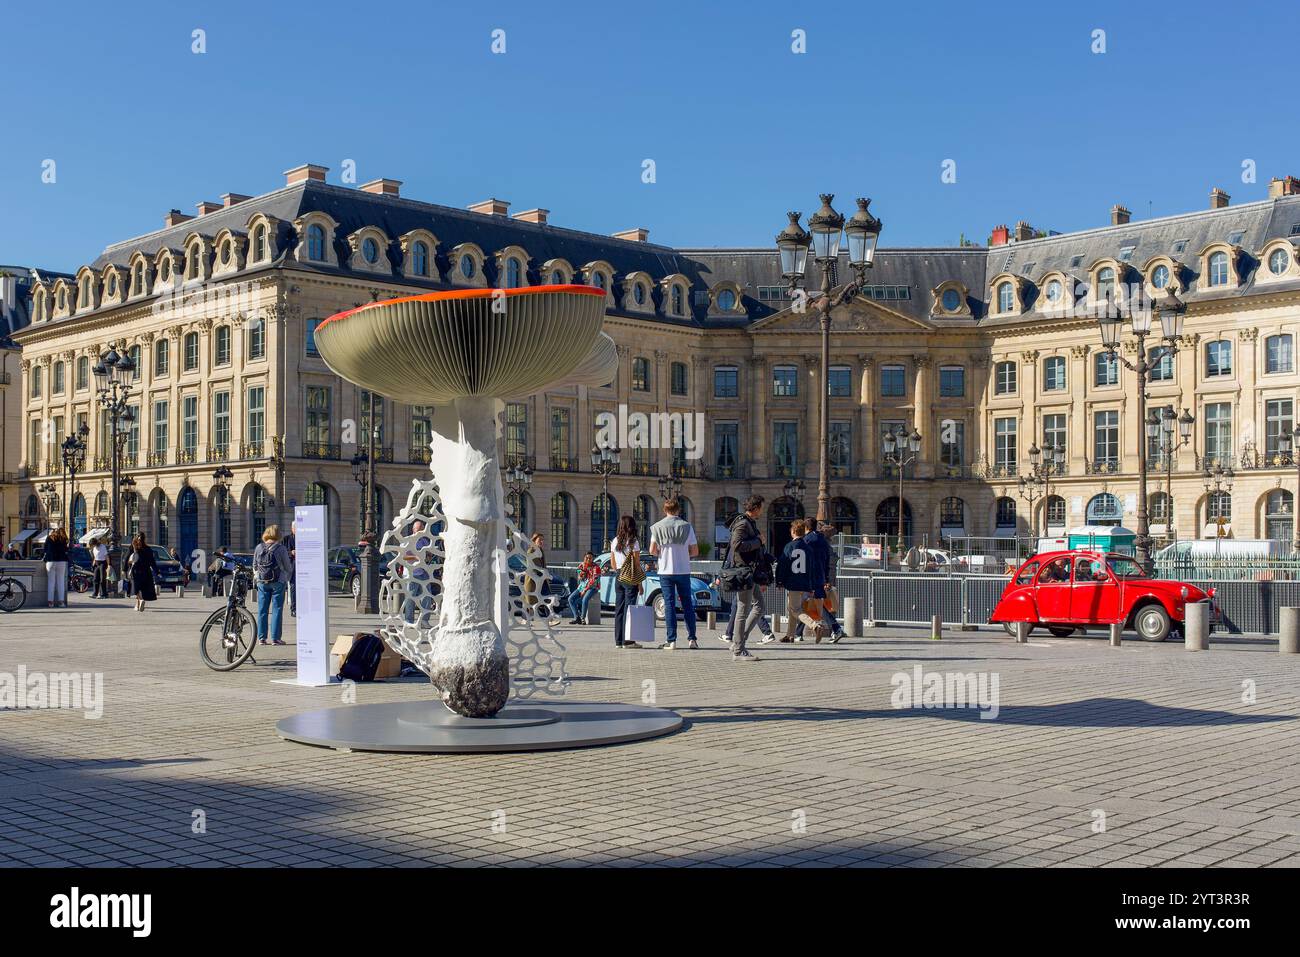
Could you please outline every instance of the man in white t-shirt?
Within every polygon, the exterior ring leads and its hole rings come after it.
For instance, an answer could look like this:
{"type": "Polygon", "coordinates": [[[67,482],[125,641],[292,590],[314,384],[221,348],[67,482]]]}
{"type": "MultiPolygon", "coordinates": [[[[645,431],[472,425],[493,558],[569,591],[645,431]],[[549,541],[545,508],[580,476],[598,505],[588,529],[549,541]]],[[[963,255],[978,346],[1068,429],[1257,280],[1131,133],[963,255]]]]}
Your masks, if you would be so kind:
{"type": "Polygon", "coordinates": [[[690,559],[699,552],[695,533],[691,525],[680,517],[680,503],[675,497],[662,503],[665,517],[651,527],[650,552],[658,559],[657,570],[665,606],[666,641],[660,645],[661,649],[670,651],[675,649],[677,618],[677,604],[679,600],[686,623],[690,649],[698,648],[696,637],[696,620],[690,572],[690,559]]]}

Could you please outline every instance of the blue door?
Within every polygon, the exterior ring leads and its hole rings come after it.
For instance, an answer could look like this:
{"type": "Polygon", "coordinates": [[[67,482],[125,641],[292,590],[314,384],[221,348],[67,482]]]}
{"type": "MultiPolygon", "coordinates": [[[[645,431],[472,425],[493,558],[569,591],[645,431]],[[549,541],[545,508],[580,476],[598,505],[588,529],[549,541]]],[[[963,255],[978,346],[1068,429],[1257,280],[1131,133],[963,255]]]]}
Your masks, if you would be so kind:
{"type": "Polygon", "coordinates": [[[607,543],[615,537],[619,516],[617,500],[611,495],[606,498],[603,493],[593,500],[591,508],[591,538],[590,549],[595,555],[599,555],[607,550],[607,543]]]}
{"type": "Polygon", "coordinates": [[[74,498],[72,516],[72,540],[78,543],[87,531],[86,501],[83,495],[77,493],[74,498]]]}
{"type": "Polygon", "coordinates": [[[178,498],[179,534],[179,552],[185,565],[191,565],[193,552],[198,546],[198,505],[197,496],[192,487],[186,487],[178,498]]]}

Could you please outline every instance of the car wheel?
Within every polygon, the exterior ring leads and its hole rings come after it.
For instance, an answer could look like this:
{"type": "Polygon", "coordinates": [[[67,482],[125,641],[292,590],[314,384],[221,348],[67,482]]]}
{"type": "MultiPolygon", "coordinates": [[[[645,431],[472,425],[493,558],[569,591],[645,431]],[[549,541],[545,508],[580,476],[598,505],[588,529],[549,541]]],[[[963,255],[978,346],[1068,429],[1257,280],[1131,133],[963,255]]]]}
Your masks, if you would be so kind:
{"type": "Polygon", "coordinates": [[[1162,605],[1156,604],[1148,604],[1140,609],[1136,614],[1134,620],[1134,627],[1140,639],[1146,641],[1157,642],[1165,640],[1169,633],[1171,624],[1169,615],[1162,605]]]}
{"type": "Polygon", "coordinates": [[[1049,626],[1048,631],[1054,636],[1060,638],[1069,637],[1075,633],[1076,629],[1068,626],[1049,626]]]}
{"type": "Polygon", "coordinates": [[[666,603],[662,593],[657,593],[652,600],[652,605],[656,620],[662,622],[666,620],[666,603]]]}
{"type": "MultiPolygon", "coordinates": [[[[1010,622],[1003,622],[1002,626],[1010,637],[1016,637],[1016,623],[1010,622]]],[[[1036,626],[1031,623],[1026,634],[1028,634],[1033,632],[1036,626]]]]}
{"type": "Polygon", "coordinates": [[[359,598],[361,594],[361,583],[359,575],[352,575],[348,588],[353,599],[355,600],[359,598]]]}

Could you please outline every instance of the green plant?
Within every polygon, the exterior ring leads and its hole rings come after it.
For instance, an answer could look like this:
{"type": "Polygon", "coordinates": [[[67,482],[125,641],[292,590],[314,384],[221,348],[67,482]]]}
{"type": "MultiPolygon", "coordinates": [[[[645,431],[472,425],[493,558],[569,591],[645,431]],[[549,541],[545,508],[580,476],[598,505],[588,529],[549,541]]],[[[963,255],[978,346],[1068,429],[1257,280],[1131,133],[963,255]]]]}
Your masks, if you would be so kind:
{"type": "Polygon", "coordinates": [[[711,552],[713,547],[711,543],[705,542],[699,544],[699,557],[702,559],[707,559],[711,552]]]}

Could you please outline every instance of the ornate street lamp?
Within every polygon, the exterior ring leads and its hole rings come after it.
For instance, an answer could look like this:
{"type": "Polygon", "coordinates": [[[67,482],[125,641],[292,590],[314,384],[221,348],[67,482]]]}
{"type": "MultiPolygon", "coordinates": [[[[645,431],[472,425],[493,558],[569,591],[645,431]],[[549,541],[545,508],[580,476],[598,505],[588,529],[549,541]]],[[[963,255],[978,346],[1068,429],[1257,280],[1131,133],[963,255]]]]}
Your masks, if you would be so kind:
{"type": "Polygon", "coordinates": [[[593,472],[602,476],[603,487],[602,498],[602,518],[601,541],[605,541],[609,528],[609,519],[608,510],[609,504],[608,485],[609,475],[618,471],[621,455],[621,450],[614,446],[603,444],[593,446],[590,452],[590,456],[593,472]]]}
{"type": "Polygon", "coordinates": [[[220,465],[212,474],[214,488],[217,492],[218,532],[216,546],[228,546],[232,544],[227,540],[230,509],[229,498],[229,487],[234,474],[226,465],[220,465]]]}
{"type": "Polygon", "coordinates": [[[783,486],[783,496],[793,498],[798,502],[800,513],[802,515],[804,497],[806,489],[805,483],[800,479],[793,478],[786,481],[783,486]]]}
{"type": "Polygon", "coordinates": [[[93,367],[98,402],[106,414],[110,428],[111,490],[112,499],[110,517],[109,559],[112,580],[119,581],[121,573],[120,528],[119,526],[121,454],[126,435],[121,426],[132,419],[129,401],[135,366],[129,356],[110,348],[93,367]]]}
{"type": "Polygon", "coordinates": [[[921,447],[922,437],[918,430],[914,428],[909,436],[904,427],[900,426],[893,432],[886,432],[882,439],[885,462],[897,468],[899,480],[898,497],[898,540],[900,553],[903,547],[904,533],[904,510],[903,501],[905,467],[916,459],[921,447]]]}
{"type": "Polygon", "coordinates": [[[63,494],[65,523],[70,533],[76,531],[73,527],[72,501],[76,494],[75,481],[77,472],[84,470],[89,431],[89,427],[83,423],[76,432],[65,437],[61,445],[61,455],[64,474],[64,483],[63,494]]]}
{"type": "MultiPolygon", "coordinates": [[[[1221,463],[1217,463],[1211,468],[1207,467],[1203,474],[1203,483],[1207,496],[1207,510],[1210,505],[1217,503],[1218,495],[1231,493],[1235,476],[1231,466],[1225,469],[1221,463]]],[[[1216,504],[1214,520],[1216,527],[1216,538],[1224,538],[1224,528],[1227,522],[1220,509],[1216,504]]]]}
{"type": "Polygon", "coordinates": [[[352,472],[362,491],[360,566],[361,589],[357,599],[356,610],[363,614],[378,614],[378,595],[379,591],[376,500],[375,490],[376,450],[381,424],[374,422],[367,435],[368,448],[359,450],[351,459],[352,472]]]}
{"type": "Polygon", "coordinates": [[[134,501],[134,491],[137,484],[132,475],[126,475],[119,480],[118,485],[120,490],[124,513],[123,520],[125,530],[130,536],[131,528],[131,518],[134,501]]]}
{"type": "Polygon", "coordinates": [[[533,468],[516,464],[504,469],[504,477],[505,485],[516,504],[516,512],[512,517],[521,532],[525,532],[523,510],[523,496],[531,484],[533,476],[533,468]]]}
{"type": "Polygon", "coordinates": [[[678,497],[682,487],[682,483],[675,475],[671,474],[670,475],[662,476],[658,479],[658,488],[661,501],[666,501],[678,497]]]}
{"type": "Polygon", "coordinates": [[[54,528],[53,514],[58,494],[58,487],[51,482],[46,482],[36,488],[45,506],[49,527],[54,528]]]}
{"type": "Polygon", "coordinates": [[[857,296],[865,282],[866,271],[871,268],[882,224],[869,212],[870,199],[858,198],[858,211],[847,221],[831,205],[834,194],[820,194],[822,205],[809,219],[809,234],[799,226],[800,212],[788,212],[789,224],[775,237],[783,274],[787,282],[797,311],[803,311],[803,300],[796,295],[805,276],[808,250],[811,243],[815,260],[822,273],[821,292],[813,303],[820,315],[821,339],[819,417],[819,475],[817,521],[829,522],[829,403],[828,388],[831,321],[833,310],[857,296]],[[836,290],[832,290],[842,234],[847,237],[849,263],[856,278],[836,290]]]}
{"type": "MultiPolygon", "coordinates": [[[[1103,346],[1111,362],[1119,362],[1137,375],[1137,420],[1145,426],[1147,419],[1147,388],[1153,365],[1175,355],[1186,307],[1168,285],[1163,298],[1150,308],[1138,307],[1130,311],[1131,330],[1137,341],[1137,363],[1132,362],[1118,352],[1119,340],[1123,320],[1112,298],[1108,295],[1098,318],[1103,346]],[[1145,343],[1152,330],[1153,312],[1160,315],[1162,341],[1156,356],[1149,356],[1145,343]]],[[[1135,539],[1136,562],[1149,574],[1153,569],[1149,528],[1149,510],[1147,476],[1147,437],[1139,428],[1138,443],[1138,509],[1135,539]]]]}

